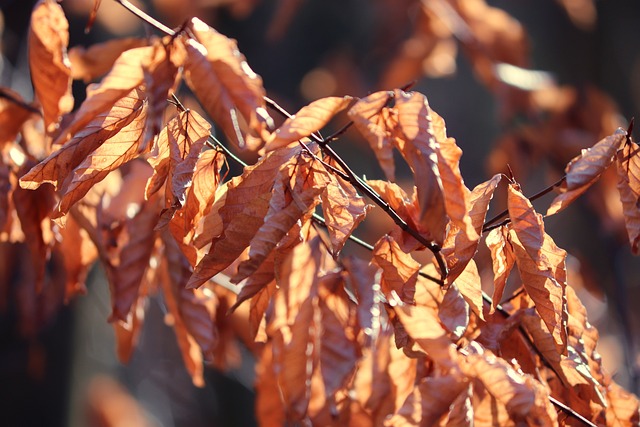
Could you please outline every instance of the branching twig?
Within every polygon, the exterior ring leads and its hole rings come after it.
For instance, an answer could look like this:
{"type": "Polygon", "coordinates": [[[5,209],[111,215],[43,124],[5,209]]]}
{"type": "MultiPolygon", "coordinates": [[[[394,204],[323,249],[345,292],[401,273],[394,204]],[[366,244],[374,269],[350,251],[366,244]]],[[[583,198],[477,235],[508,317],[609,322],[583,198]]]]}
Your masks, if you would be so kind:
{"type": "MultiPolygon", "coordinates": [[[[508,215],[508,209],[506,209],[501,212],[489,220],[483,225],[482,232],[487,232],[495,228],[497,228],[510,222],[508,218],[498,224],[493,224],[508,215]]],[[[545,195],[561,185],[566,179],[566,175],[564,175],[556,182],[528,198],[532,202],[545,195]]]]}
{"type": "MultiPolygon", "coordinates": [[[[330,147],[325,139],[314,133],[310,136],[340,167],[348,176],[346,180],[368,197],[377,205],[404,231],[413,237],[433,253],[441,272],[442,281],[447,277],[448,271],[446,264],[442,255],[440,246],[433,242],[428,241],[416,230],[409,226],[405,220],[375,191],[353,172],[345,161],[330,147]]],[[[267,105],[287,118],[293,117],[287,111],[274,101],[267,97],[265,99],[267,105]]]]}

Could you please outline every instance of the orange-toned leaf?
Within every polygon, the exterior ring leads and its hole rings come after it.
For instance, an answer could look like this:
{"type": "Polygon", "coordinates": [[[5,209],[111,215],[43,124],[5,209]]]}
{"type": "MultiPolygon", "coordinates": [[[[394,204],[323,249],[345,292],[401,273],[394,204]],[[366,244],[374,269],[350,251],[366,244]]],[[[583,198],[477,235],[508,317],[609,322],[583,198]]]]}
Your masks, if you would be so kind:
{"type": "MultiPolygon", "coordinates": [[[[151,264],[156,265],[150,261],[154,247],[155,237],[154,229],[158,215],[158,199],[153,199],[143,203],[133,215],[129,211],[124,218],[113,218],[106,213],[99,213],[98,228],[103,231],[99,248],[102,252],[103,260],[110,286],[112,301],[112,313],[110,317],[113,320],[119,319],[125,321],[131,310],[132,305],[138,297],[140,284],[147,270],[151,264]]],[[[135,179],[135,175],[128,176],[128,180],[135,179]]],[[[140,197],[140,195],[130,195],[134,197],[140,197]]],[[[129,182],[125,179],[125,185],[129,182]]]]}
{"type": "Polygon", "coordinates": [[[480,235],[482,234],[482,229],[491,199],[497,186],[501,180],[502,175],[498,174],[489,180],[476,186],[469,195],[469,203],[471,207],[469,213],[471,223],[476,232],[477,236],[470,239],[468,234],[454,225],[451,226],[446,239],[443,245],[442,252],[446,259],[449,270],[449,274],[447,278],[447,283],[452,283],[465,268],[467,264],[476,254],[480,235]]]}
{"type": "Polygon", "coordinates": [[[343,97],[328,97],[317,100],[302,108],[293,116],[285,121],[270,137],[267,141],[265,148],[266,151],[271,151],[307,137],[323,128],[337,113],[345,109],[353,99],[349,96],[343,97]]]}
{"type": "Polygon", "coordinates": [[[42,0],[37,3],[32,12],[29,39],[29,64],[35,92],[43,107],[45,127],[48,132],[54,131],[62,115],[73,109],[73,97],[71,93],[71,72],[70,65],[67,55],[67,48],[69,41],[68,23],[61,6],[51,0],[42,0]]]}
{"type": "MultiPolygon", "coordinates": [[[[452,335],[456,339],[460,339],[467,329],[469,322],[469,305],[455,283],[446,290],[440,306],[438,314],[441,322],[452,335]]],[[[479,313],[482,313],[481,308],[479,313]]]]}
{"type": "Polygon", "coordinates": [[[320,283],[319,295],[320,297],[318,307],[321,318],[321,333],[319,363],[319,367],[325,395],[331,400],[335,399],[336,393],[340,390],[345,388],[352,372],[353,372],[360,355],[360,349],[358,345],[352,338],[356,319],[354,307],[349,301],[344,289],[344,284],[340,274],[330,274],[323,277],[320,283]]]}
{"type": "Polygon", "coordinates": [[[187,110],[182,112],[167,124],[170,156],[170,168],[172,180],[171,185],[172,192],[180,208],[185,205],[187,191],[191,186],[196,164],[200,156],[203,147],[210,135],[211,125],[195,111],[187,110]]]}
{"type": "Polygon", "coordinates": [[[138,122],[145,109],[145,104],[142,99],[142,92],[136,89],[126,96],[121,98],[108,110],[98,115],[83,129],[76,133],[72,139],[32,169],[21,178],[20,184],[23,189],[36,189],[43,183],[50,183],[59,191],[69,175],[92,153],[112,138],[119,140],[124,139],[117,135],[132,124],[138,122]]]}
{"type": "Polygon", "coordinates": [[[513,245],[517,266],[526,291],[534,302],[536,309],[552,334],[561,354],[565,354],[567,341],[566,328],[566,299],[565,292],[566,282],[565,251],[557,247],[552,239],[545,232],[541,215],[536,213],[530,202],[515,185],[510,184],[508,191],[508,207],[512,228],[510,232],[510,240],[513,245]]]}
{"type": "Polygon", "coordinates": [[[267,134],[267,128],[273,126],[273,122],[265,109],[264,90],[261,77],[254,73],[246,62],[246,58],[238,50],[236,41],[219,33],[197,18],[192,18],[189,25],[197,40],[190,39],[185,44],[187,55],[185,66],[185,79],[208,113],[220,126],[226,135],[237,147],[255,150],[260,146],[251,143],[250,139],[245,140],[240,129],[240,116],[248,123],[252,136],[263,140],[267,134]]]}
{"type": "Polygon", "coordinates": [[[640,147],[635,142],[629,141],[617,154],[616,161],[618,180],[617,185],[622,203],[625,223],[632,251],[636,255],[640,254],[640,147]]]}
{"type": "Polygon", "coordinates": [[[312,374],[318,364],[320,328],[319,320],[317,277],[322,264],[318,238],[309,243],[305,242],[295,246],[280,269],[280,288],[274,298],[274,317],[268,328],[268,334],[273,337],[273,347],[275,371],[278,376],[281,394],[285,404],[285,410],[289,420],[301,420],[306,414],[310,396],[308,387],[312,374]]]}
{"type": "Polygon", "coordinates": [[[379,239],[374,248],[373,253],[373,262],[382,269],[381,285],[381,289],[383,293],[388,300],[394,300],[393,294],[398,298],[407,303],[413,303],[416,290],[416,285],[420,264],[416,261],[410,255],[403,252],[393,238],[388,234],[379,239]]]}
{"type": "Polygon", "coordinates": [[[602,172],[610,166],[613,160],[614,155],[622,143],[626,138],[627,134],[625,130],[620,128],[613,134],[603,139],[589,149],[583,150],[580,155],[573,158],[565,168],[566,178],[559,189],[561,193],[552,202],[547,211],[547,215],[551,215],[559,212],[565,208],[574,200],[596,182],[602,172]]]}
{"type": "Polygon", "coordinates": [[[410,427],[415,425],[432,426],[439,425],[439,421],[448,413],[453,403],[468,387],[468,382],[459,375],[455,375],[449,374],[438,377],[429,377],[421,379],[419,383],[415,386],[412,393],[406,400],[404,404],[389,421],[389,425],[410,427]]]}
{"type": "Polygon", "coordinates": [[[484,321],[483,306],[482,289],[480,276],[475,262],[472,258],[467,264],[465,268],[456,279],[454,282],[459,289],[462,295],[476,315],[484,321]]]}
{"type": "Polygon", "coordinates": [[[68,177],[60,191],[61,198],[52,218],[59,218],[66,214],[72,205],[82,198],[92,186],[104,179],[109,173],[124,164],[138,157],[140,145],[142,144],[146,122],[146,102],[141,112],[137,117],[113,136],[103,142],[92,152],[74,169],[72,174],[68,177]]]}
{"type": "Polygon", "coordinates": [[[228,185],[225,201],[218,214],[221,218],[223,234],[215,238],[208,253],[200,260],[188,285],[190,287],[197,287],[231,264],[247,247],[254,236],[264,222],[264,218],[269,209],[272,187],[281,166],[299,150],[299,148],[288,150],[280,150],[270,153],[253,166],[246,167],[242,175],[233,179],[228,185]]]}
{"type": "MultiPolygon", "coordinates": [[[[176,65],[171,59],[171,54],[174,47],[172,43],[165,46],[162,42],[157,42],[153,45],[154,51],[150,58],[146,61],[142,63],[145,81],[145,87],[149,105],[147,130],[143,143],[140,148],[140,151],[145,151],[147,146],[155,136],[159,134],[164,120],[164,113],[167,106],[167,99],[170,93],[175,91],[178,83],[179,71],[180,65],[176,65]]],[[[200,122],[210,127],[203,118],[200,122]]]]}
{"type": "Polygon", "coordinates": [[[58,252],[64,264],[66,274],[65,301],[68,302],[77,295],[86,293],[86,289],[85,282],[90,268],[98,257],[98,251],[86,230],[82,228],[74,218],[70,215],[64,227],[57,230],[61,237],[54,247],[54,251],[58,252]],[[75,256],[69,256],[72,252],[75,256]]]}
{"type": "Polygon", "coordinates": [[[433,240],[441,245],[444,241],[448,219],[445,206],[445,199],[441,177],[438,168],[438,156],[436,152],[439,148],[433,132],[432,121],[428,101],[424,95],[417,93],[407,93],[397,90],[395,95],[399,129],[404,137],[396,139],[397,148],[402,154],[412,170],[417,190],[417,196],[419,212],[416,222],[429,232],[433,240]]]}
{"type": "Polygon", "coordinates": [[[316,160],[311,160],[306,156],[299,155],[294,157],[282,166],[276,179],[269,204],[269,208],[264,218],[264,222],[250,241],[249,258],[240,263],[237,274],[232,280],[238,282],[251,275],[262,263],[276,246],[295,224],[304,216],[309,216],[319,201],[318,197],[330,181],[328,175],[316,160]]]}
{"type": "Polygon", "coordinates": [[[512,248],[508,240],[508,230],[503,226],[492,230],[488,233],[485,239],[485,243],[490,250],[492,259],[492,267],[494,275],[494,287],[491,310],[492,314],[502,299],[507,280],[515,262],[515,256],[512,248]]]}
{"type": "Polygon", "coordinates": [[[358,340],[364,348],[370,347],[378,338],[381,332],[381,316],[383,312],[381,288],[376,279],[379,270],[375,266],[355,257],[348,257],[342,261],[348,274],[347,279],[353,290],[358,301],[357,312],[357,316],[360,329],[358,340]]]}
{"type": "MultiPolygon", "coordinates": [[[[90,85],[87,89],[87,97],[76,112],[71,123],[66,127],[54,141],[54,145],[61,145],[84,128],[100,114],[109,109],[121,98],[130,96],[134,93],[144,94],[144,92],[136,89],[144,83],[145,75],[143,65],[149,63],[153,56],[155,48],[151,46],[145,46],[124,51],[118,58],[108,74],[97,84],[90,85]]],[[[143,99],[142,95],[137,98],[143,99]]]]}
{"type": "Polygon", "coordinates": [[[256,397],[255,410],[257,419],[265,425],[281,426],[286,424],[284,404],[279,385],[274,362],[273,346],[270,341],[265,347],[263,351],[262,356],[258,359],[256,369],[256,397]]]}
{"type": "Polygon", "coordinates": [[[556,411],[549,401],[548,390],[530,377],[518,373],[504,360],[488,352],[468,354],[460,365],[463,372],[467,377],[472,378],[480,382],[491,396],[504,405],[511,418],[515,421],[526,421],[534,425],[555,425],[557,421],[556,411]]]}
{"type": "Polygon", "coordinates": [[[324,190],[321,194],[323,212],[327,228],[331,241],[332,250],[336,254],[338,254],[351,234],[365,218],[367,213],[373,206],[366,203],[364,198],[359,195],[353,186],[333,174],[328,174],[329,182],[325,185],[324,190]]]}
{"type": "Polygon", "coordinates": [[[0,148],[6,144],[14,141],[22,126],[26,120],[34,113],[25,107],[30,107],[22,98],[19,94],[7,88],[0,88],[0,148]]]}
{"type": "MultiPolygon", "coordinates": [[[[52,207],[55,203],[55,198],[51,187],[44,187],[33,191],[17,188],[12,193],[12,198],[16,213],[20,221],[21,230],[24,234],[24,239],[28,247],[31,258],[30,260],[32,267],[35,272],[35,290],[40,293],[43,289],[45,274],[45,266],[53,239],[49,217],[52,207]]],[[[28,166],[28,163],[23,166],[28,166]]]]}
{"type": "MultiPolygon", "coordinates": [[[[223,152],[215,150],[207,150],[202,152],[196,163],[191,186],[187,188],[184,207],[176,212],[169,224],[169,229],[177,241],[183,243],[183,252],[187,246],[192,249],[192,242],[196,234],[196,229],[200,221],[212,208],[216,199],[216,193],[220,180],[220,170],[225,160],[223,152]]],[[[197,264],[197,259],[189,257],[189,262],[193,265],[197,264]]]]}
{"type": "Polygon", "coordinates": [[[386,122],[381,115],[383,109],[391,98],[391,92],[383,91],[376,92],[364,98],[358,100],[350,109],[348,114],[358,130],[367,140],[374,152],[378,161],[388,180],[395,181],[395,165],[393,157],[393,145],[391,141],[392,136],[390,131],[386,128],[386,122]]]}
{"type": "Polygon", "coordinates": [[[112,67],[117,58],[125,51],[144,46],[148,44],[147,40],[135,38],[111,39],[101,43],[94,44],[87,48],[80,46],[75,46],[69,49],[68,55],[71,65],[71,75],[73,79],[80,79],[87,83],[107,73],[112,67]]]}
{"type": "Polygon", "coordinates": [[[393,310],[397,315],[404,329],[408,335],[431,359],[444,368],[451,368],[457,364],[455,346],[450,340],[446,331],[439,319],[437,311],[431,307],[420,305],[414,306],[402,303],[394,302],[393,310]]]}
{"type": "Polygon", "coordinates": [[[608,405],[606,409],[607,426],[632,426],[640,424],[640,403],[637,397],[633,394],[625,390],[617,384],[612,382],[608,387],[607,392],[607,399],[608,405]]]}
{"type": "Polygon", "coordinates": [[[436,152],[438,156],[438,168],[442,182],[444,194],[446,212],[450,219],[452,224],[464,233],[467,240],[472,241],[479,239],[479,234],[474,227],[469,213],[471,209],[470,191],[465,185],[461,173],[459,164],[462,154],[462,150],[458,147],[454,138],[447,137],[444,119],[431,109],[429,109],[432,122],[433,130],[436,140],[439,144],[439,148],[436,152]]]}

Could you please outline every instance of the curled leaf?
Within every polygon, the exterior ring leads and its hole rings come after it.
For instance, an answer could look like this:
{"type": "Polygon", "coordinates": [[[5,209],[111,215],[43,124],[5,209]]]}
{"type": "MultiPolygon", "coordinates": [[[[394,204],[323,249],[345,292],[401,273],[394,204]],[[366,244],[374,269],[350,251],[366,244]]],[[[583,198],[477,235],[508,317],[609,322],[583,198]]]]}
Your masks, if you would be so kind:
{"type": "Polygon", "coordinates": [[[635,255],[640,254],[640,147],[635,142],[629,141],[617,154],[616,161],[618,180],[617,186],[623,206],[624,218],[627,231],[632,251],[635,255]]]}

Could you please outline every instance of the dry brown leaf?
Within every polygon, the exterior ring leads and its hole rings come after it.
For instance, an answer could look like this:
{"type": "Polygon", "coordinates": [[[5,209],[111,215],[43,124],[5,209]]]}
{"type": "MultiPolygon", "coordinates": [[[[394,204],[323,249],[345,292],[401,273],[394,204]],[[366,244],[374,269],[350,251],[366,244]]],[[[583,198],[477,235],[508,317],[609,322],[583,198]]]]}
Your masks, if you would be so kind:
{"type": "Polygon", "coordinates": [[[515,262],[515,256],[512,248],[508,240],[508,229],[503,226],[490,231],[485,238],[485,243],[491,252],[492,262],[492,267],[494,275],[494,287],[491,310],[492,315],[502,299],[507,280],[515,262]]]}
{"type": "Polygon", "coordinates": [[[180,208],[185,205],[187,191],[191,186],[195,168],[203,147],[210,135],[211,125],[195,111],[187,110],[182,112],[167,124],[168,132],[170,159],[170,171],[172,179],[171,186],[172,192],[177,204],[180,208]]]}
{"type": "Polygon", "coordinates": [[[468,354],[460,365],[462,372],[468,377],[479,381],[490,395],[505,406],[510,418],[515,421],[525,421],[533,425],[554,425],[558,422],[556,412],[549,399],[549,392],[544,386],[530,377],[517,372],[504,360],[488,352],[468,354]]]}
{"type": "Polygon", "coordinates": [[[445,375],[437,377],[428,377],[420,380],[402,406],[393,416],[386,425],[397,426],[435,426],[449,411],[453,403],[468,387],[468,382],[458,374],[457,376],[450,372],[445,375]]]}
{"type": "MultiPolygon", "coordinates": [[[[118,58],[109,72],[98,84],[89,85],[86,98],[75,113],[73,119],[69,125],[65,127],[56,139],[53,145],[62,145],[84,128],[100,114],[109,109],[122,98],[136,92],[138,87],[144,83],[145,76],[143,65],[148,64],[153,57],[155,49],[153,46],[145,46],[124,51],[118,58]]],[[[138,99],[145,99],[141,95],[138,99]]]]}
{"type": "Polygon", "coordinates": [[[317,100],[302,108],[294,115],[286,120],[270,137],[266,142],[265,149],[268,152],[284,146],[307,137],[323,128],[336,114],[343,110],[349,105],[353,98],[349,96],[343,97],[328,97],[317,100]]]}
{"type": "MultiPolygon", "coordinates": [[[[184,207],[175,214],[169,224],[169,228],[174,237],[178,242],[182,242],[186,245],[190,245],[195,235],[197,226],[200,221],[212,208],[216,199],[216,191],[221,180],[220,171],[225,161],[224,153],[216,150],[206,150],[201,153],[196,163],[191,186],[187,188],[184,207]]],[[[196,261],[190,259],[189,262],[195,265],[196,261]]]]}
{"type": "Polygon", "coordinates": [[[69,216],[64,228],[60,228],[58,232],[62,238],[56,242],[53,250],[59,252],[65,267],[66,275],[65,302],[69,302],[74,297],[81,294],[84,295],[87,291],[85,283],[88,274],[91,267],[98,257],[98,252],[87,231],[80,226],[73,216],[69,216]],[[67,256],[72,253],[76,254],[76,256],[67,256]]]}
{"type": "Polygon", "coordinates": [[[404,137],[395,139],[396,146],[412,169],[417,190],[417,197],[419,213],[415,221],[428,231],[431,237],[440,246],[444,241],[448,219],[446,212],[442,181],[438,167],[438,156],[436,152],[439,148],[434,134],[428,101],[424,95],[415,92],[407,93],[397,90],[395,94],[396,106],[398,113],[398,127],[404,137]]]}
{"type": "Polygon", "coordinates": [[[272,187],[282,164],[287,161],[300,149],[296,148],[288,150],[280,150],[270,153],[253,166],[246,167],[242,175],[231,180],[228,185],[224,205],[219,211],[222,222],[223,235],[215,237],[208,253],[200,260],[188,285],[190,287],[197,287],[231,264],[247,247],[251,240],[262,225],[269,208],[272,187]]]}
{"type": "Polygon", "coordinates": [[[321,332],[319,365],[324,391],[323,395],[332,397],[347,386],[347,382],[354,370],[361,352],[360,348],[353,338],[356,324],[356,313],[345,292],[343,279],[340,274],[328,274],[321,279],[319,285],[319,314],[321,318],[321,332]]]}
{"type": "Polygon", "coordinates": [[[607,399],[608,405],[606,409],[607,426],[634,426],[640,424],[640,403],[635,395],[625,390],[616,383],[611,382],[607,389],[607,399]]]}
{"type": "Polygon", "coordinates": [[[617,154],[616,161],[618,180],[617,185],[622,203],[624,212],[624,218],[628,236],[632,251],[636,255],[640,255],[640,147],[635,142],[629,141],[617,154]]]}
{"type": "MultiPolygon", "coordinates": [[[[165,46],[161,41],[155,41],[153,54],[148,60],[142,63],[145,81],[145,86],[149,107],[146,133],[139,151],[145,151],[147,147],[155,136],[159,134],[163,126],[164,119],[164,115],[167,105],[167,101],[169,94],[175,92],[179,83],[180,71],[181,64],[176,64],[172,59],[172,51],[176,49],[172,43],[165,46]]],[[[203,118],[197,121],[204,127],[211,127],[203,118]]],[[[196,116],[196,112],[191,113],[196,116]]]]}
{"type": "Polygon", "coordinates": [[[112,171],[124,164],[138,157],[140,146],[143,142],[144,131],[146,126],[146,102],[139,115],[116,134],[103,142],[92,152],[86,156],[67,178],[59,190],[61,198],[52,217],[53,219],[62,217],[69,211],[70,207],[83,197],[93,185],[101,181],[112,171]]]}
{"type": "Polygon", "coordinates": [[[376,282],[376,276],[379,270],[373,265],[355,257],[348,257],[343,260],[343,264],[346,270],[348,283],[350,283],[358,302],[357,309],[357,317],[360,330],[358,334],[358,341],[363,348],[370,348],[378,338],[381,333],[382,324],[382,320],[381,316],[383,312],[381,288],[379,283],[376,282]]]}
{"type": "MultiPolygon", "coordinates": [[[[112,307],[111,320],[119,320],[126,321],[132,306],[138,297],[140,285],[148,270],[153,271],[158,264],[150,261],[154,249],[155,237],[154,228],[158,217],[159,201],[156,197],[148,201],[143,200],[143,186],[137,186],[135,192],[122,191],[120,197],[112,199],[111,203],[121,203],[128,206],[127,211],[123,214],[111,211],[99,205],[97,216],[98,220],[97,229],[101,231],[100,240],[97,245],[102,257],[111,291],[112,307]]],[[[124,179],[122,184],[124,188],[140,179],[146,179],[151,171],[143,162],[137,162],[136,167],[124,179]]]]}
{"type": "Polygon", "coordinates": [[[274,363],[273,346],[270,341],[266,345],[260,358],[258,358],[256,369],[256,381],[255,385],[256,391],[256,397],[255,410],[257,418],[266,425],[280,426],[286,424],[284,405],[276,372],[276,367],[274,363]]]}
{"type": "Polygon", "coordinates": [[[303,155],[296,155],[281,167],[273,188],[268,210],[264,218],[264,222],[250,241],[249,258],[241,262],[238,267],[238,273],[232,280],[237,283],[250,276],[263,262],[277,245],[301,218],[310,216],[319,201],[319,195],[326,187],[330,180],[329,176],[318,162],[303,155]]]}
{"type": "Polygon", "coordinates": [[[117,58],[125,51],[148,45],[148,40],[137,38],[123,38],[121,39],[114,39],[99,43],[94,44],[87,48],[80,46],[75,46],[69,49],[68,55],[71,65],[71,75],[73,79],[80,79],[87,83],[107,73],[112,67],[117,58]]]}
{"type": "Polygon", "coordinates": [[[192,18],[188,26],[197,39],[184,41],[187,53],[185,65],[185,77],[188,84],[199,99],[208,113],[220,126],[228,138],[238,147],[257,150],[268,134],[268,129],[274,125],[266,110],[264,98],[265,93],[261,77],[254,73],[246,62],[246,58],[239,52],[236,42],[219,33],[197,18],[192,18]],[[248,123],[251,135],[259,140],[254,144],[250,138],[245,139],[240,129],[240,116],[248,123]]]}
{"type": "Polygon", "coordinates": [[[24,107],[31,107],[22,98],[18,93],[7,88],[0,88],[0,149],[7,144],[13,142],[16,138],[24,122],[27,121],[33,112],[24,107]]]}
{"type": "Polygon", "coordinates": [[[403,301],[410,304],[414,303],[414,299],[416,290],[416,285],[420,264],[416,261],[410,255],[403,252],[393,238],[388,234],[379,239],[374,248],[372,262],[382,269],[381,284],[381,290],[385,296],[389,301],[399,298],[403,301]]]}
{"type": "Polygon", "coordinates": [[[366,139],[374,152],[378,161],[388,180],[395,181],[395,165],[393,157],[393,145],[391,141],[392,136],[390,131],[386,128],[386,121],[382,116],[382,111],[391,98],[392,92],[383,91],[376,92],[364,98],[358,100],[350,109],[348,114],[358,130],[366,139]]]}
{"type": "Polygon", "coordinates": [[[484,320],[483,307],[482,289],[480,276],[475,262],[472,258],[467,264],[465,268],[455,280],[454,282],[457,286],[460,292],[473,311],[480,319],[484,320]]]}
{"type": "Polygon", "coordinates": [[[69,175],[91,154],[113,137],[115,142],[124,138],[118,134],[133,123],[138,123],[145,110],[145,103],[143,99],[143,94],[140,90],[136,89],[126,96],[122,97],[108,110],[98,115],[80,131],[74,135],[72,139],[33,168],[21,178],[20,184],[23,189],[35,189],[44,183],[50,183],[59,191],[69,175]]]}
{"type": "Polygon", "coordinates": [[[625,130],[618,128],[613,135],[608,136],[597,143],[591,148],[583,150],[580,155],[573,158],[565,168],[566,178],[559,189],[561,194],[555,197],[547,211],[546,215],[548,216],[562,211],[580,195],[587,190],[612,163],[615,153],[626,138],[627,134],[625,130]]]}
{"type": "Polygon", "coordinates": [[[318,301],[318,274],[322,264],[318,238],[311,242],[305,242],[294,247],[281,268],[280,275],[280,288],[274,299],[274,316],[267,328],[267,333],[272,337],[275,371],[278,378],[279,387],[289,421],[301,420],[306,415],[310,397],[310,393],[307,385],[318,364],[321,328],[318,301]]]}
{"type": "Polygon", "coordinates": [[[469,304],[468,304],[455,283],[447,289],[440,305],[438,314],[441,322],[453,336],[455,340],[460,339],[466,331],[469,324],[469,304]]]}
{"type": "Polygon", "coordinates": [[[366,203],[365,199],[358,194],[354,186],[331,173],[326,176],[330,181],[325,185],[324,190],[321,194],[323,212],[327,228],[331,241],[332,250],[334,254],[339,254],[346,241],[353,233],[358,226],[365,218],[367,213],[374,205],[366,203]]]}
{"type": "Polygon", "coordinates": [[[460,159],[462,155],[462,151],[456,144],[455,139],[447,137],[446,130],[446,125],[444,119],[431,109],[429,109],[434,136],[439,145],[439,149],[436,151],[438,158],[438,168],[442,182],[446,212],[451,221],[451,226],[456,226],[458,230],[465,234],[466,241],[477,241],[479,238],[479,233],[474,227],[470,214],[472,205],[470,191],[465,185],[460,170],[460,159]]]}
{"type": "Polygon", "coordinates": [[[552,239],[545,233],[541,214],[536,213],[531,203],[514,184],[510,184],[508,190],[508,208],[511,221],[510,240],[513,246],[517,264],[525,289],[535,304],[536,309],[554,337],[559,352],[565,355],[567,342],[566,327],[566,297],[565,292],[566,282],[565,251],[557,247],[552,239]]]}
{"type": "Polygon", "coordinates": [[[214,351],[218,336],[214,320],[217,301],[215,295],[205,296],[202,290],[196,289],[186,289],[185,286],[191,274],[191,267],[172,237],[165,232],[164,236],[166,261],[161,276],[161,282],[164,298],[184,361],[194,384],[199,387],[205,386],[202,376],[203,366],[203,356],[209,360],[213,359],[214,351]]]}
{"type": "MultiPolygon", "coordinates": [[[[44,289],[45,267],[50,251],[50,247],[53,243],[53,238],[49,216],[55,203],[55,197],[51,187],[47,186],[33,191],[17,188],[12,193],[12,200],[20,223],[21,229],[24,234],[24,240],[29,250],[32,268],[35,273],[35,290],[39,293],[44,289]]],[[[31,163],[26,163],[18,173],[22,173],[31,163]]]]}
{"type": "Polygon", "coordinates": [[[469,195],[469,203],[471,207],[469,213],[471,223],[476,232],[476,237],[470,239],[468,233],[464,232],[454,225],[451,226],[442,249],[442,253],[445,257],[449,270],[449,274],[447,277],[447,283],[453,283],[457,277],[465,269],[467,264],[476,254],[479,240],[481,234],[487,211],[495,190],[503,175],[497,174],[487,181],[476,186],[469,195]]]}
{"type": "Polygon", "coordinates": [[[67,48],[69,41],[69,26],[61,6],[51,0],[42,0],[37,3],[32,12],[29,36],[29,61],[31,77],[36,95],[42,105],[44,116],[45,127],[48,133],[54,131],[63,114],[67,113],[73,109],[74,100],[71,91],[71,72],[70,65],[67,55],[67,48]]]}

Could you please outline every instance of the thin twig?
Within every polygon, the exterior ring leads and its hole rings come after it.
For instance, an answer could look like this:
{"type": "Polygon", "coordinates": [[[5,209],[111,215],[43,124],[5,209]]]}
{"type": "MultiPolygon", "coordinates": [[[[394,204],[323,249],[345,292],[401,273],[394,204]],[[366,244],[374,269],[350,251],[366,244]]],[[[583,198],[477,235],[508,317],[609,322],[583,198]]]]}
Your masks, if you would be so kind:
{"type": "MultiPolygon", "coordinates": [[[[506,219],[506,220],[497,225],[491,225],[505,217],[508,213],[508,209],[506,209],[501,212],[489,220],[484,223],[482,230],[483,233],[489,231],[502,225],[505,225],[510,222],[510,219],[506,219]]],[[[557,187],[559,187],[566,179],[566,175],[564,175],[556,182],[528,198],[532,202],[547,194],[557,187]]]]}
{"type": "Polygon", "coordinates": [[[37,108],[19,99],[13,95],[3,88],[0,88],[0,98],[4,98],[22,108],[28,111],[42,116],[42,112],[37,108]]]}
{"type": "MultiPolygon", "coordinates": [[[[413,237],[433,253],[441,273],[442,280],[446,279],[448,273],[448,269],[442,255],[440,246],[433,242],[428,241],[416,230],[409,226],[405,220],[375,191],[353,172],[345,161],[327,144],[326,140],[313,133],[310,136],[338,165],[348,176],[347,182],[349,182],[369,198],[377,205],[404,231],[413,237]]],[[[293,117],[287,111],[274,101],[268,97],[264,97],[265,101],[267,105],[287,118],[293,117]]]]}
{"type": "Polygon", "coordinates": [[[175,31],[158,21],[128,1],[126,0],[114,0],[140,19],[152,26],[168,35],[173,36],[176,34],[175,31]]]}

